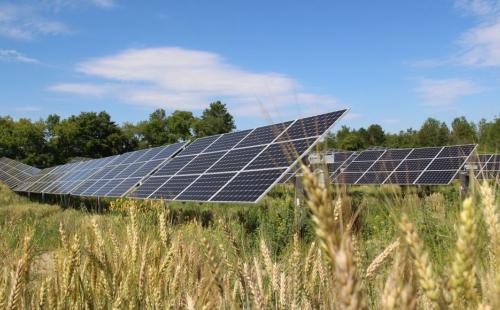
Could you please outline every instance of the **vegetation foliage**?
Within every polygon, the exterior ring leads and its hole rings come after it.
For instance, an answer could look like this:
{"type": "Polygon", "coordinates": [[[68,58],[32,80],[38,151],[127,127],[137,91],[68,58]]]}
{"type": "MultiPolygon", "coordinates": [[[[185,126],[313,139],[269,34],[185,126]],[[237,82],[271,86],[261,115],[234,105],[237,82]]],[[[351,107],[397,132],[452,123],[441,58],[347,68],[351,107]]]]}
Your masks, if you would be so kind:
{"type": "Polygon", "coordinates": [[[85,112],[62,119],[57,114],[49,115],[46,120],[41,119],[34,122],[28,119],[14,120],[8,116],[0,117],[0,157],[4,156],[22,161],[28,164],[43,168],[65,163],[75,157],[82,157],[97,158],[119,154],[129,151],[179,142],[188,140],[194,136],[198,137],[232,131],[235,127],[233,118],[229,113],[223,103],[218,101],[210,104],[199,118],[194,116],[191,112],[181,111],[175,111],[169,116],[164,109],[159,109],[151,113],[148,120],[140,122],[136,124],[126,123],[121,126],[112,121],[110,115],[105,112],[85,112]]]}
{"type": "Polygon", "coordinates": [[[474,184],[470,196],[463,201],[458,197],[456,188],[436,188],[430,196],[416,189],[403,189],[396,186],[337,188],[325,188],[305,169],[304,185],[308,197],[304,206],[294,206],[291,188],[279,187],[256,206],[226,205],[204,205],[122,200],[113,201],[108,211],[98,215],[82,211],[35,203],[19,197],[0,185],[0,267],[0,308],[16,309],[125,308],[198,308],[345,309],[381,308],[386,309],[446,308],[496,309],[500,308],[500,277],[498,262],[500,247],[500,225],[496,184],[474,184]]]}
{"type": "Polygon", "coordinates": [[[418,131],[411,128],[395,134],[385,132],[381,126],[376,124],[371,125],[367,128],[354,129],[344,126],[335,133],[328,136],[325,142],[327,147],[345,150],[357,150],[364,149],[375,146],[384,146],[394,148],[439,146],[453,144],[478,143],[480,152],[496,152],[500,147],[500,118],[496,117],[493,121],[482,120],[477,124],[470,122],[464,117],[458,117],[453,120],[450,129],[446,123],[430,118],[425,121],[418,131]]]}
{"type": "MultiPolygon", "coordinates": [[[[176,110],[169,115],[165,110],[159,109],[151,113],[148,120],[132,123],[116,124],[106,112],[85,112],[62,119],[57,114],[50,115],[44,120],[32,121],[28,119],[15,120],[8,116],[0,117],[0,155],[19,160],[27,164],[43,168],[65,163],[74,158],[81,157],[97,158],[119,154],[129,151],[190,140],[191,138],[230,132],[235,129],[234,119],[222,102],[218,101],[210,104],[200,117],[194,116],[192,112],[176,110]]],[[[344,126],[334,134],[329,134],[325,141],[326,147],[347,150],[361,150],[372,146],[403,147],[438,146],[449,144],[480,143],[480,152],[496,152],[500,147],[500,120],[497,116],[493,121],[482,120],[477,124],[467,121],[464,116],[453,120],[450,128],[443,122],[430,118],[418,130],[410,129],[395,134],[385,132],[380,125],[374,124],[366,128],[354,129],[344,126]]]]}

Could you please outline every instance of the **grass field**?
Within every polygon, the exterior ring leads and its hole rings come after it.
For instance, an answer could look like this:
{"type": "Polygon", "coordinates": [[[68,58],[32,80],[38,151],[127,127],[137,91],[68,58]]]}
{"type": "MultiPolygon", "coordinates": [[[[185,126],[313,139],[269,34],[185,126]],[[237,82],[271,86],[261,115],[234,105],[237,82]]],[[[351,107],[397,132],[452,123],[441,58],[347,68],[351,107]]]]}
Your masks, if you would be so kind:
{"type": "Polygon", "coordinates": [[[258,205],[207,205],[153,202],[113,201],[106,212],[96,214],[81,210],[37,203],[12,193],[3,185],[0,189],[0,309],[35,308],[60,309],[81,308],[96,309],[109,308],[178,308],[199,309],[203,308],[346,309],[379,308],[392,309],[439,308],[465,308],[500,309],[500,275],[497,261],[500,250],[500,226],[498,216],[498,186],[475,184],[470,197],[462,203],[456,187],[434,188],[430,191],[396,187],[354,187],[347,189],[324,189],[310,174],[304,180],[309,199],[304,207],[296,207],[293,202],[293,188],[286,186],[277,187],[258,205]]]}

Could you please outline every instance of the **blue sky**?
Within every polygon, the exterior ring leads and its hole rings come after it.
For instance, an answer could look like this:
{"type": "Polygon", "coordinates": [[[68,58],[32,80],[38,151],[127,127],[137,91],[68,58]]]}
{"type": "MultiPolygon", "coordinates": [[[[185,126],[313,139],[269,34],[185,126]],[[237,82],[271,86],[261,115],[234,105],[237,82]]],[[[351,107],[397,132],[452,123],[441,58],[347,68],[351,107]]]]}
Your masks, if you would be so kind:
{"type": "Polygon", "coordinates": [[[109,0],[41,0],[37,1],[0,1],[0,114],[36,119],[54,113],[65,116],[85,111],[108,111],[117,122],[143,120],[156,108],[192,110],[196,115],[213,100],[223,100],[234,115],[239,129],[350,107],[351,111],[341,123],[355,128],[377,122],[390,131],[418,127],[428,116],[448,121],[463,114],[475,122],[482,118],[493,119],[500,111],[500,0],[388,1],[131,1],[109,0]]]}

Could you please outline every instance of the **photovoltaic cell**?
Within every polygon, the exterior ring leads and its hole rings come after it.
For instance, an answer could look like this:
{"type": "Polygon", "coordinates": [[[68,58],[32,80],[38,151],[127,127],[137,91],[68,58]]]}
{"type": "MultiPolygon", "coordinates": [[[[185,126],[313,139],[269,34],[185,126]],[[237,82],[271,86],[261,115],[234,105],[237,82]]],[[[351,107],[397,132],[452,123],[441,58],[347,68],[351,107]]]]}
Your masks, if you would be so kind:
{"type": "Polygon", "coordinates": [[[286,123],[275,124],[257,128],[237,145],[238,148],[266,144],[273,142],[292,122],[284,122],[286,123]]]}
{"type": "Polygon", "coordinates": [[[448,184],[454,177],[457,173],[457,171],[455,170],[443,170],[439,171],[424,171],[422,175],[415,181],[415,184],[448,184]]]}
{"type": "Polygon", "coordinates": [[[207,174],[203,175],[193,183],[181,194],[175,200],[187,201],[191,200],[200,201],[207,201],[231,179],[237,173],[222,173],[220,174],[207,174]]]}
{"type": "Polygon", "coordinates": [[[408,185],[413,184],[418,177],[421,173],[420,171],[396,171],[391,174],[389,178],[385,181],[385,184],[391,184],[408,185]]]}
{"type": "Polygon", "coordinates": [[[458,145],[456,146],[432,147],[409,149],[381,149],[364,151],[351,162],[334,181],[339,183],[350,184],[432,184],[448,184],[463,166],[475,148],[475,145],[458,145]],[[358,174],[352,173],[355,172],[361,174],[358,179],[358,174]]]}
{"type": "Polygon", "coordinates": [[[173,199],[195,180],[198,177],[195,175],[189,175],[187,176],[174,176],[171,178],[164,184],[155,191],[149,198],[158,199],[173,199]]]}
{"type": "Polygon", "coordinates": [[[179,200],[216,201],[216,199],[237,199],[234,201],[254,202],[267,192],[271,186],[281,178],[283,173],[304,156],[334,122],[347,111],[345,110],[304,119],[256,128],[251,130],[202,138],[194,141],[183,151],[162,166],[147,179],[142,182],[128,197],[141,198],[179,200]],[[263,180],[251,183],[245,194],[227,192],[252,175],[261,175],[263,180]],[[161,175],[169,178],[159,182],[161,175]]]}
{"type": "Polygon", "coordinates": [[[258,146],[252,147],[239,149],[235,149],[230,151],[219,161],[212,167],[208,171],[208,173],[214,172],[235,171],[239,171],[245,167],[255,156],[263,150],[265,146],[258,146]]]}
{"type": "Polygon", "coordinates": [[[219,192],[211,201],[220,202],[242,202],[255,201],[278,179],[282,176],[286,169],[275,169],[271,170],[267,170],[243,172],[240,173],[219,192]]]}
{"type": "Polygon", "coordinates": [[[226,153],[223,151],[221,152],[209,153],[205,154],[201,154],[195,158],[190,162],[182,169],[178,173],[179,175],[192,174],[200,174],[206,171],[210,167],[226,153]]]}
{"type": "Polygon", "coordinates": [[[300,119],[295,122],[291,127],[287,129],[284,133],[279,139],[279,141],[284,141],[288,140],[304,138],[321,135],[330,128],[332,124],[342,116],[346,111],[337,111],[331,113],[300,119]]]}
{"type": "Polygon", "coordinates": [[[178,156],[191,155],[201,153],[215,141],[220,137],[220,135],[216,135],[214,136],[210,136],[198,139],[185,148],[182,152],[180,152],[178,156]]]}
{"type": "Polygon", "coordinates": [[[309,138],[311,139],[306,139],[289,142],[276,143],[271,145],[262,152],[245,170],[263,169],[268,168],[287,167],[294,163],[297,158],[304,152],[315,142],[316,138],[309,138]]]}
{"type": "Polygon", "coordinates": [[[170,176],[164,176],[154,177],[154,176],[147,179],[133,192],[133,196],[131,197],[138,198],[147,198],[169,179],[172,177],[170,176]]]}
{"type": "Polygon", "coordinates": [[[242,131],[225,134],[206,149],[204,152],[212,152],[225,150],[229,150],[235,146],[237,144],[251,132],[251,130],[246,130],[242,131]]]}

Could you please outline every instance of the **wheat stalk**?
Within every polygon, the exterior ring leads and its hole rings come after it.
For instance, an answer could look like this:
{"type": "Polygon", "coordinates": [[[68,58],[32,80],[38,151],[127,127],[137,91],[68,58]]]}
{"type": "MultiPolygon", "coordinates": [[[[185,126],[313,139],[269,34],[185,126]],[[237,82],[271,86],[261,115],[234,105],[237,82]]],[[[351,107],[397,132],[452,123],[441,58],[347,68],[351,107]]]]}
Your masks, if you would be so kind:
{"type": "Polygon", "coordinates": [[[460,214],[460,225],[458,229],[458,238],[456,242],[456,246],[455,257],[451,269],[451,276],[449,281],[450,293],[450,302],[453,307],[460,307],[465,298],[465,300],[474,302],[477,298],[477,293],[475,288],[476,284],[475,262],[477,233],[476,213],[471,198],[464,199],[462,212],[460,214]]]}
{"type": "Polygon", "coordinates": [[[366,279],[370,279],[374,277],[376,272],[380,267],[391,255],[399,246],[400,244],[399,240],[396,240],[386,247],[370,264],[366,270],[365,275],[366,279]]]}
{"type": "Polygon", "coordinates": [[[419,279],[419,283],[425,294],[434,305],[440,308],[444,308],[443,303],[440,285],[436,279],[432,264],[422,242],[414,228],[413,224],[410,223],[406,214],[403,214],[400,222],[400,226],[405,235],[405,240],[410,249],[419,279]]]}

